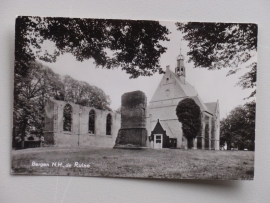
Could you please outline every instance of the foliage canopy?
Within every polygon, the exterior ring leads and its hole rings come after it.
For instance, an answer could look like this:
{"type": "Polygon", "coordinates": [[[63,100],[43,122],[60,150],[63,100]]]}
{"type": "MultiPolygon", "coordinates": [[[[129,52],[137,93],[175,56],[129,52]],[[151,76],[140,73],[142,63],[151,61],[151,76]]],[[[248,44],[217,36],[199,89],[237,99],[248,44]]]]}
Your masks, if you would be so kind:
{"type": "Polygon", "coordinates": [[[220,132],[221,144],[222,144],[226,141],[228,144],[229,149],[231,146],[237,147],[237,146],[241,149],[247,148],[253,150],[254,150],[255,132],[255,115],[256,105],[255,101],[253,101],[241,106],[239,106],[233,109],[226,118],[222,119],[220,123],[220,132]]]}
{"type": "Polygon", "coordinates": [[[201,112],[200,107],[196,104],[194,100],[190,98],[187,98],[179,102],[176,109],[176,114],[178,118],[179,122],[183,123],[182,124],[182,128],[184,136],[189,140],[197,136],[201,129],[201,112]]]}
{"type": "MultiPolygon", "coordinates": [[[[189,57],[189,62],[193,60],[195,68],[196,67],[208,68],[210,70],[225,68],[232,68],[227,75],[233,74],[240,70],[238,66],[245,63],[250,71],[240,78],[240,81],[236,84],[241,86],[243,89],[256,87],[257,62],[255,62],[248,64],[252,57],[256,55],[257,49],[257,40],[258,28],[256,24],[247,24],[225,23],[208,23],[190,22],[188,23],[176,23],[177,29],[183,33],[184,33],[184,40],[188,40],[188,46],[190,50],[187,54],[189,57]]],[[[255,89],[249,97],[253,97],[256,93],[255,89]]]]}
{"type": "Polygon", "coordinates": [[[79,62],[87,59],[93,58],[97,67],[103,67],[110,69],[120,67],[132,78],[136,78],[139,76],[149,76],[156,72],[163,72],[159,64],[159,57],[165,52],[167,48],[161,45],[159,41],[170,41],[167,37],[169,31],[166,27],[161,25],[156,21],[115,20],[103,19],[62,18],[48,18],[20,16],[16,20],[15,61],[15,71],[22,74],[27,73],[28,62],[37,59],[37,58],[48,62],[55,62],[59,55],[65,53],[71,53],[79,62]],[[53,53],[50,53],[41,49],[41,46],[45,40],[49,40],[55,44],[55,49],[53,53]],[[111,50],[112,54],[108,54],[111,50]]]}
{"type": "Polygon", "coordinates": [[[85,82],[78,81],[67,75],[62,77],[54,72],[49,68],[40,63],[34,62],[29,65],[27,77],[19,74],[15,72],[14,102],[13,121],[13,138],[19,136],[23,139],[26,135],[31,133],[39,135],[42,135],[44,123],[44,110],[47,99],[51,97],[57,100],[72,102],[80,105],[92,107],[103,110],[105,109],[109,110],[110,98],[106,95],[102,89],[92,86],[85,82]]]}

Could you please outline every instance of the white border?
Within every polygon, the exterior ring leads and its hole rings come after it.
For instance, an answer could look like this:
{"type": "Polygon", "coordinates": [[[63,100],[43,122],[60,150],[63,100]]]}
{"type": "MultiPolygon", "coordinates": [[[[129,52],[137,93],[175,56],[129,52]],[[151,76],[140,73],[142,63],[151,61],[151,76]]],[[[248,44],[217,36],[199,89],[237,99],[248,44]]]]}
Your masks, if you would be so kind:
{"type": "Polygon", "coordinates": [[[1,156],[0,171],[0,202],[122,202],[208,202],[218,202],[222,203],[233,202],[269,202],[270,175],[269,171],[270,165],[270,98],[269,90],[270,84],[269,78],[270,74],[270,36],[270,1],[266,0],[215,0],[198,0],[194,1],[184,0],[180,1],[170,0],[127,0],[66,0],[23,0],[2,0],[0,8],[0,50],[1,67],[0,72],[0,130],[1,134],[0,151],[1,156]],[[255,164],[255,181],[202,181],[182,180],[176,181],[108,178],[40,176],[10,176],[10,158],[12,107],[14,37],[14,20],[17,15],[30,15],[76,17],[114,18],[156,20],[203,21],[238,22],[251,22],[259,24],[258,62],[257,120],[255,164]]]}

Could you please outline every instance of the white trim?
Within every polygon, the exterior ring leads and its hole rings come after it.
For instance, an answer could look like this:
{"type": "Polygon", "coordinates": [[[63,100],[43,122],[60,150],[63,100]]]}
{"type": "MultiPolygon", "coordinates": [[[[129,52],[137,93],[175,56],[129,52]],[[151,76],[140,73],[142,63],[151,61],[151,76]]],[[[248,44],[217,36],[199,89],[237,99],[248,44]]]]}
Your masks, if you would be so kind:
{"type": "Polygon", "coordinates": [[[162,149],[163,141],[163,135],[161,134],[154,134],[154,146],[153,147],[157,149],[162,149]],[[156,144],[156,136],[161,136],[161,140],[160,138],[161,142],[160,144],[156,144]]]}

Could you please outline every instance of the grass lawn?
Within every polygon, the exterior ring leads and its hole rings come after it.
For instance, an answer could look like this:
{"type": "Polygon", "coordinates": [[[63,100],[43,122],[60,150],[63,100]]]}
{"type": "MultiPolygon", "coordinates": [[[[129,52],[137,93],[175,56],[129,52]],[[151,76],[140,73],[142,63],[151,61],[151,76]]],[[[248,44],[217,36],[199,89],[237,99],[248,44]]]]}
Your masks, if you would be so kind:
{"type": "Polygon", "coordinates": [[[252,180],[254,176],[254,152],[248,151],[219,151],[197,150],[164,149],[158,150],[152,149],[134,150],[130,150],[103,148],[93,148],[89,149],[83,148],[70,149],[64,148],[36,148],[31,149],[12,151],[12,174],[47,175],[64,175],[87,176],[125,177],[152,178],[185,179],[231,179],[235,180],[242,179],[252,180]],[[90,164],[90,168],[80,168],[74,167],[74,162],[90,164]],[[70,164],[71,167],[58,167],[52,166],[52,162],[62,162],[62,165],[70,164]],[[41,166],[32,166],[33,160],[37,163],[48,163],[49,166],[39,167],[41,166]]]}

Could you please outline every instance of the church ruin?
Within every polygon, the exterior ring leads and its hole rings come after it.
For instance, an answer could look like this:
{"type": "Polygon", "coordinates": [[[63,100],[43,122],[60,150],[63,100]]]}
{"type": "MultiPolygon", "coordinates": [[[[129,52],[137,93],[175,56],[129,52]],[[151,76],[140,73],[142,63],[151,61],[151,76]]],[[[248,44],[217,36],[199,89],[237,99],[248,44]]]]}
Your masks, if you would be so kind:
{"type": "Polygon", "coordinates": [[[56,100],[50,98],[47,102],[45,108],[45,116],[44,139],[47,145],[58,146],[82,146],[111,147],[114,145],[117,134],[120,127],[120,114],[112,111],[95,109],[96,108],[78,105],[71,102],[68,102],[56,100]]]}

